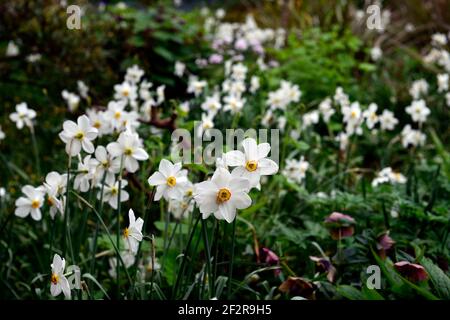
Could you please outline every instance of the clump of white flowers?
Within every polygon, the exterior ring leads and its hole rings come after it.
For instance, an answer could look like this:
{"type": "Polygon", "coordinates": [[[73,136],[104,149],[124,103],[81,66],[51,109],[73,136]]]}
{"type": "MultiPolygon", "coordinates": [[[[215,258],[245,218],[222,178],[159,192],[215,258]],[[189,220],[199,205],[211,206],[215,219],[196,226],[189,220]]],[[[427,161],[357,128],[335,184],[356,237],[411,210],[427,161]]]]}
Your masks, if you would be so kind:
{"type": "Polygon", "coordinates": [[[372,186],[375,187],[382,183],[401,184],[405,184],[407,180],[405,176],[398,172],[394,172],[391,167],[386,167],[379,172],[376,177],[372,182],[372,186]]]}
{"type": "Polygon", "coordinates": [[[293,159],[288,159],[287,158],[285,167],[282,173],[289,181],[294,182],[299,184],[302,182],[306,175],[306,173],[309,168],[310,164],[306,160],[305,161],[303,155],[299,160],[293,159]]]}
{"type": "Polygon", "coordinates": [[[266,143],[257,144],[256,139],[248,138],[242,141],[244,152],[237,150],[227,152],[217,163],[217,167],[211,179],[192,185],[187,178],[187,170],[183,170],[181,162],[174,164],[165,159],[161,160],[158,171],[154,172],[148,180],[149,185],[156,186],[155,202],[163,197],[169,202],[169,209],[178,219],[194,209],[190,201],[192,197],[194,199],[204,219],[208,218],[212,213],[217,219],[224,220],[230,223],[235,219],[237,209],[244,209],[249,207],[252,202],[248,194],[251,188],[260,188],[260,182],[261,176],[272,175],[278,171],[278,165],[272,160],[267,157],[270,151],[270,145],[266,143]],[[229,166],[236,167],[231,172],[226,168],[229,166]]]}

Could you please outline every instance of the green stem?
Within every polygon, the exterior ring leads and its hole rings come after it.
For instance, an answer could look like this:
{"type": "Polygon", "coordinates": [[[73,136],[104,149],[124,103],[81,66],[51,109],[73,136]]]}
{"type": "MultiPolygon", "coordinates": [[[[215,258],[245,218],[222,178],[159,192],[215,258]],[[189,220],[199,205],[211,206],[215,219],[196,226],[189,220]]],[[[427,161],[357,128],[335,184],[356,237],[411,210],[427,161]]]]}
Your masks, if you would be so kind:
{"type": "Polygon", "coordinates": [[[177,291],[180,284],[181,278],[183,277],[184,269],[186,263],[188,251],[194,236],[196,229],[197,226],[201,218],[202,214],[200,212],[198,216],[198,217],[194,224],[193,228],[189,237],[186,247],[184,251],[182,262],[177,277],[174,289],[172,293],[172,299],[175,299],[177,295],[177,291]]]}
{"type": "Polygon", "coordinates": [[[130,284],[131,285],[132,284],[132,280],[130,276],[123,260],[119,253],[121,253],[120,252],[110,233],[108,228],[101,217],[98,211],[86,200],[74,191],[71,191],[77,198],[90,208],[95,213],[98,220],[106,231],[106,234],[114,249],[117,254],[118,254],[119,260],[123,267],[124,267],[125,273],[130,284]]]}
{"type": "MultiPolygon", "coordinates": [[[[95,258],[97,247],[97,242],[99,230],[99,221],[100,220],[96,219],[96,227],[93,240],[92,257],[91,265],[90,270],[90,274],[94,275],[96,258],[95,258]]],[[[101,187],[100,196],[99,212],[100,216],[103,214],[103,201],[104,189],[107,173],[106,169],[103,175],[101,187]]]]}
{"type": "Polygon", "coordinates": [[[235,245],[235,241],[236,223],[236,217],[233,222],[232,229],[232,238],[231,253],[231,257],[229,269],[228,284],[228,301],[231,297],[231,291],[232,293],[231,286],[231,282],[233,269],[235,245]]]}
{"type": "MultiPolygon", "coordinates": [[[[121,157],[119,174],[118,179],[119,179],[118,186],[117,217],[117,233],[116,238],[117,242],[117,246],[119,249],[117,253],[116,273],[117,289],[117,297],[119,300],[120,296],[120,266],[118,262],[120,257],[120,227],[121,205],[121,188],[122,184],[123,164],[123,154],[121,157]]],[[[125,265],[124,268],[126,269],[125,265]]]]}
{"type": "Polygon", "coordinates": [[[207,231],[207,221],[203,219],[202,220],[202,227],[204,244],[207,260],[206,265],[206,269],[208,276],[208,281],[209,289],[208,291],[209,299],[211,299],[213,294],[214,294],[214,283],[211,270],[211,256],[209,243],[207,231]]]}
{"type": "Polygon", "coordinates": [[[34,155],[35,157],[35,161],[37,169],[37,172],[40,178],[41,175],[41,169],[39,153],[36,140],[34,128],[32,125],[30,128],[32,142],[34,155]]]}

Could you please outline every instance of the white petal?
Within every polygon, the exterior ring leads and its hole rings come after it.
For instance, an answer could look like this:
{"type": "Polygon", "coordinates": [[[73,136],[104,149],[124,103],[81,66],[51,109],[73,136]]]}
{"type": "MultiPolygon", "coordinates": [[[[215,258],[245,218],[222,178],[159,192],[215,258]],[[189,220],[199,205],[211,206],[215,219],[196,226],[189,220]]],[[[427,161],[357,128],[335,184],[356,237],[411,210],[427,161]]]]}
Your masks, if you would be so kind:
{"type": "Polygon", "coordinates": [[[230,200],[237,209],[245,209],[251,206],[252,202],[251,198],[250,197],[247,193],[243,192],[238,192],[240,193],[233,193],[233,194],[230,200]]]}
{"type": "Polygon", "coordinates": [[[141,161],[146,160],[150,157],[149,156],[147,152],[143,149],[142,148],[138,148],[134,150],[133,155],[134,158],[141,161]]]}
{"type": "Polygon", "coordinates": [[[220,168],[217,168],[212,177],[211,180],[218,188],[227,187],[230,179],[231,179],[231,175],[229,171],[227,169],[219,167],[220,168]]]}
{"type": "Polygon", "coordinates": [[[273,160],[266,158],[267,159],[262,159],[258,161],[258,167],[261,175],[272,175],[276,173],[279,169],[278,165],[273,160]]]}
{"type": "Polygon", "coordinates": [[[89,140],[85,139],[82,140],[82,145],[83,149],[85,152],[90,154],[94,152],[95,150],[94,145],[89,140]]]}
{"type": "Polygon", "coordinates": [[[78,126],[83,132],[87,132],[90,127],[90,122],[89,118],[85,115],[81,115],[83,116],[78,117],[77,122],[78,126]]]}
{"type": "Polygon", "coordinates": [[[15,215],[19,217],[24,218],[30,213],[31,209],[31,207],[29,206],[20,206],[15,209],[15,215]]]}
{"type": "Polygon", "coordinates": [[[168,177],[172,175],[174,170],[174,165],[169,161],[165,159],[162,159],[160,162],[159,166],[159,170],[164,176],[168,177]]]}
{"type": "Polygon", "coordinates": [[[63,123],[63,128],[66,133],[73,137],[75,135],[76,135],[79,129],[76,123],[72,121],[68,120],[63,123]]]}
{"type": "Polygon", "coordinates": [[[66,277],[65,276],[61,276],[60,278],[60,282],[63,293],[66,299],[70,299],[71,297],[71,292],[69,283],[66,277]]]}
{"type": "Polygon", "coordinates": [[[129,224],[131,227],[134,223],[135,225],[135,215],[133,210],[131,209],[130,209],[128,214],[129,216],[129,224]]]}
{"type": "Polygon", "coordinates": [[[79,140],[73,139],[67,144],[66,145],[66,150],[67,154],[73,157],[79,154],[81,150],[81,144],[79,140]]]}
{"type": "Polygon", "coordinates": [[[36,209],[32,208],[31,211],[31,217],[36,221],[40,221],[42,218],[42,214],[40,209],[38,208],[36,209]]]}
{"type": "Polygon", "coordinates": [[[157,189],[154,197],[154,201],[159,201],[166,190],[167,189],[167,185],[164,184],[162,185],[157,186],[157,189]]]}
{"type": "Polygon", "coordinates": [[[51,286],[51,290],[50,288],[51,294],[51,295],[55,297],[59,295],[61,293],[62,289],[60,283],[54,284],[52,282],[51,286]]]}
{"type": "Polygon", "coordinates": [[[114,142],[107,144],[107,148],[108,152],[113,156],[111,157],[118,157],[122,155],[122,148],[119,143],[115,142],[114,142]]]}
{"type": "Polygon", "coordinates": [[[271,148],[269,143],[262,143],[257,146],[258,160],[262,159],[267,157],[269,153],[271,148]]]}
{"type": "Polygon", "coordinates": [[[230,181],[229,186],[232,192],[240,192],[244,191],[248,192],[250,188],[250,182],[248,179],[244,178],[232,178],[230,181]]]}
{"type": "Polygon", "coordinates": [[[131,173],[132,173],[136,172],[139,168],[139,165],[137,160],[129,156],[126,156],[125,158],[124,165],[127,171],[131,173]]]}
{"type": "Polygon", "coordinates": [[[258,160],[258,150],[256,140],[252,138],[247,138],[243,140],[242,145],[244,149],[246,158],[247,161],[256,160],[258,160]]]}
{"type": "Polygon", "coordinates": [[[245,156],[242,152],[238,150],[233,150],[235,151],[231,151],[224,154],[224,158],[226,165],[231,166],[245,166],[246,161],[245,160],[245,156]]]}
{"type": "Polygon", "coordinates": [[[236,208],[231,205],[230,200],[219,205],[219,214],[229,223],[231,223],[234,219],[236,215],[236,208]]]}
{"type": "Polygon", "coordinates": [[[157,171],[158,172],[153,173],[152,176],[149,177],[148,182],[150,186],[160,185],[162,184],[166,184],[167,180],[161,173],[157,171]]]}

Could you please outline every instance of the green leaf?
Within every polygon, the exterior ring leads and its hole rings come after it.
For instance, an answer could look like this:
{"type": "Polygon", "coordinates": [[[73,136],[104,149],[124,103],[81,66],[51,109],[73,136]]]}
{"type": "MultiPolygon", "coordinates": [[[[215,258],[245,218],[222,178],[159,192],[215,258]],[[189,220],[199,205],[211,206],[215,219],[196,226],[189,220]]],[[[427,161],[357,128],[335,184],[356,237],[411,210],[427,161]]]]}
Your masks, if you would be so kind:
{"type": "Polygon", "coordinates": [[[425,269],[429,275],[434,288],[436,292],[439,297],[446,300],[450,300],[450,278],[437,266],[429,259],[424,257],[420,261],[421,264],[425,269]]]}
{"type": "Polygon", "coordinates": [[[361,291],[351,286],[347,285],[342,285],[337,287],[337,292],[346,298],[352,300],[364,300],[364,296],[361,291]]]}

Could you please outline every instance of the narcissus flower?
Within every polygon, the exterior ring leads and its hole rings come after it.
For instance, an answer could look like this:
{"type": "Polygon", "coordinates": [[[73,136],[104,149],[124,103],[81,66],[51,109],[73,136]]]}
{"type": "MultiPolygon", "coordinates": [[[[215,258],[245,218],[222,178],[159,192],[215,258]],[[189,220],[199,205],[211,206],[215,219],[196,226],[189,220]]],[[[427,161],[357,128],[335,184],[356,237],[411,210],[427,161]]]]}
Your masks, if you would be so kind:
{"type": "Polygon", "coordinates": [[[103,146],[98,146],[95,151],[95,159],[92,160],[92,163],[95,168],[95,179],[97,182],[101,182],[104,174],[106,174],[105,181],[111,184],[115,179],[115,174],[119,173],[120,167],[120,163],[114,162],[112,155],[108,153],[106,148],[103,146]]]}
{"type": "Polygon", "coordinates": [[[65,101],[66,101],[69,111],[72,112],[76,111],[78,108],[80,100],[80,97],[77,95],[71,92],[66,91],[68,90],[63,90],[62,92],[62,96],[65,101]]]}
{"type": "Polygon", "coordinates": [[[377,104],[373,103],[371,103],[368,107],[368,109],[363,112],[363,115],[366,120],[366,124],[369,129],[373,129],[375,125],[378,121],[378,116],[376,113],[376,112],[378,108],[377,104]]]}
{"type": "Polygon", "coordinates": [[[77,169],[77,174],[74,180],[74,189],[83,192],[87,192],[90,187],[90,182],[94,176],[95,170],[94,162],[90,155],[88,155],[83,159],[79,158],[77,169]]]}
{"type": "MultiPolygon", "coordinates": [[[[108,202],[110,206],[114,209],[117,209],[119,193],[119,181],[115,181],[115,182],[105,184],[103,194],[103,202],[108,202]]],[[[124,202],[128,200],[129,199],[129,195],[127,191],[123,190],[127,185],[129,183],[125,180],[122,180],[121,184],[120,197],[120,202],[124,202]]],[[[100,192],[97,196],[98,199],[102,198],[100,192]]]]}
{"type": "Polygon", "coordinates": [[[395,269],[401,274],[409,280],[415,282],[419,282],[427,279],[428,278],[428,274],[424,268],[424,267],[418,264],[414,264],[407,261],[401,261],[394,264],[395,269]]]}
{"type": "Polygon", "coordinates": [[[58,135],[65,144],[66,142],[66,153],[70,156],[75,156],[79,154],[82,147],[85,152],[89,153],[93,153],[95,149],[91,141],[97,138],[98,130],[92,126],[89,119],[85,114],[77,118],[77,123],[72,121],[68,120],[63,123],[63,131],[58,135]]]}
{"type": "Polygon", "coordinates": [[[131,66],[133,67],[128,68],[126,72],[125,79],[126,81],[132,84],[137,84],[140,80],[144,74],[144,72],[139,66],[135,65],[131,66]]]}
{"type": "Polygon", "coordinates": [[[181,170],[182,166],[181,162],[174,164],[166,159],[162,159],[159,165],[159,169],[150,176],[148,180],[149,185],[157,187],[154,199],[156,201],[160,200],[163,196],[166,200],[175,199],[182,199],[184,195],[186,186],[188,182],[187,175],[187,170],[181,170]]]}
{"type": "Polygon", "coordinates": [[[27,103],[24,102],[17,105],[16,106],[16,112],[14,112],[10,115],[10,119],[14,122],[15,122],[18,129],[22,129],[26,124],[30,129],[33,125],[32,119],[33,120],[36,116],[36,111],[28,108],[27,103]]]}
{"type": "Polygon", "coordinates": [[[182,77],[184,73],[186,66],[185,64],[179,61],[176,61],[175,63],[174,70],[175,68],[174,73],[177,77],[182,77]]]}
{"type": "Polygon", "coordinates": [[[272,175],[278,171],[278,165],[272,160],[267,157],[271,148],[269,143],[262,143],[258,145],[255,139],[251,138],[246,138],[242,143],[244,152],[237,150],[227,152],[224,156],[225,163],[229,166],[236,167],[233,171],[233,175],[242,177],[248,179],[250,183],[250,187],[258,187],[259,185],[261,176],[272,175]]]}
{"type": "Polygon", "coordinates": [[[291,159],[287,159],[286,161],[286,165],[282,173],[287,179],[293,182],[299,183],[300,184],[302,182],[306,175],[306,173],[309,167],[309,162],[305,161],[303,156],[299,159],[301,160],[291,159]]]}
{"type": "Polygon", "coordinates": [[[334,212],[325,219],[325,225],[330,229],[330,233],[333,240],[337,240],[348,237],[352,236],[354,232],[354,228],[355,220],[350,216],[338,212],[334,212]]]}
{"type": "Polygon", "coordinates": [[[44,188],[39,187],[35,189],[32,185],[27,185],[22,188],[22,193],[26,196],[18,198],[15,203],[16,207],[15,211],[15,215],[24,218],[30,214],[33,219],[37,221],[41,220],[42,214],[40,209],[44,202],[44,197],[45,193],[44,188]]]}
{"type": "Polygon", "coordinates": [[[398,119],[395,118],[394,113],[386,109],[385,109],[381,115],[379,116],[378,120],[380,124],[381,130],[393,130],[398,123],[399,122],[398,119]]]}
{"type": "Polygon", "coordinates": [[[70,285],[67,279],[64,275],[65,265],[65,259],[61,258],[58,254],[54,254],[53,261],[51,265],[51,284],[50,291],[52,296],[58,296],[62,292],[66,299],[70,299],[71,295],[70,285]]]}
{"type": "Polygon", "coordinates": [[[144,220],[140,218],[136,219],[135,216],[134,212],[131,208],[129,211],[129,225],[128,227],[124,229],[123,235],[125,239],[125,240],[128,244],[129,249],[135,254],[137,253],[139,242],[143,240],[142,229],[144,221],[144,220]]]}
{"type": "Polygon", "coordinates": [[[149,157],[146,151],[141,147],[141,143],[139,139],[137,134],[130,131],[125,131],[120,134],[117,142],[113,142],[107,145],[107,149],[110,154],[114,157],[119,158],[123,156],[123,165],[128,172],[134,172],[138,170],[139,166],[138,161],[143,161],[148,159],[149,157]]]}
{"type": "Polygon", "coordinates": [[[248,193],[250,188],[250,184],[248,179],[232,174],[224,168],[217,168],[211,180],[202,182],[195,185],[195,193],[194,198],[204,219],[208,218],[212,213],[219,220],[225,219],[230,224],[235,218],[237,209],[246,209],[253,203],[248,193]]]}
{"type": "Polygon", "coordinates": [[[405,108],[406,113],[410,114],[413,121],[421,123],[425,122],[427,118],[430,113],[430,110],[426,105],[424,100],[416,100],[418,101],[413,101],[411,105],[405,108]]]}

